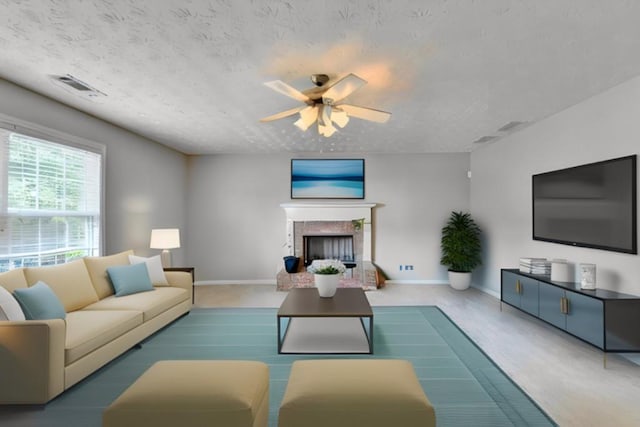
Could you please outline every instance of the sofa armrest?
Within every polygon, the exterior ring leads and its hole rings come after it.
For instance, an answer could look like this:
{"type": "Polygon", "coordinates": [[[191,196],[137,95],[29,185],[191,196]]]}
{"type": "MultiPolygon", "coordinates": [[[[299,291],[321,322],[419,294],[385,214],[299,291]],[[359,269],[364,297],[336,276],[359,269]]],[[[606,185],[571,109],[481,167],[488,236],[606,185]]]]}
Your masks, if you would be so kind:
{"type": "Polygon", "coordinates": [[[50,320],[0,321],[0,378],[2,378],[2,387],[0,387],[0,404],[43,404],[64,391],[65,345],[66,325],[64,320],[60,319],[50,320]]]}
{"type": "Polygon", "coordinates": [[[178,287],[182,288],[186,290],[191,294],[192,293],[193,283],[192,274],[188,272],[180,271],[165,271],[165,276],[170,286],[178,287]]]}

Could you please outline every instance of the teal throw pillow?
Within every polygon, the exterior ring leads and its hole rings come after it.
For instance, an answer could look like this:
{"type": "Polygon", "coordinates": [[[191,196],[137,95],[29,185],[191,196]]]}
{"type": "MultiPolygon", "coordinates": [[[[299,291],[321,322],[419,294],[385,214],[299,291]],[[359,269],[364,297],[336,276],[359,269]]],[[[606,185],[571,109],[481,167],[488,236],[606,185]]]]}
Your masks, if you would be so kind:
{"type": "Polygon", "coordinates": [[[55,294],[48,285],[41,281],[30,287],[16,289],[13,294],[15,298],[21,306],[26,319],[31,320],[65,319],[66,315],[63,305],[55,294]]]}
{"type": "Polygon", "coordinates": [[[107,268],[107,272],[114,288],[116,297],[128,295],[146,291],[150,291],[154,289],[145,263],[140,263],[138,264],[120,266],[115,266],[107,268]]]}

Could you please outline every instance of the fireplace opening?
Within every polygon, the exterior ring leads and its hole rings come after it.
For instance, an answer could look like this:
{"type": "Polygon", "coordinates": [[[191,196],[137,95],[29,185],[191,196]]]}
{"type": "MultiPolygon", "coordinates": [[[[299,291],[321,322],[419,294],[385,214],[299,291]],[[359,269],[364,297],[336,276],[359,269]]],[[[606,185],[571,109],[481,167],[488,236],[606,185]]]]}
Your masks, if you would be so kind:
{"type": "Polygon", "coordinates": [[[313,260],[320,259],[337,259],[345,263],[355,263],[354,244],[354,240],[352,235],[325,235],[306,235],[303,237],[304,257],[304,266],[310,265],[313,260]]]}

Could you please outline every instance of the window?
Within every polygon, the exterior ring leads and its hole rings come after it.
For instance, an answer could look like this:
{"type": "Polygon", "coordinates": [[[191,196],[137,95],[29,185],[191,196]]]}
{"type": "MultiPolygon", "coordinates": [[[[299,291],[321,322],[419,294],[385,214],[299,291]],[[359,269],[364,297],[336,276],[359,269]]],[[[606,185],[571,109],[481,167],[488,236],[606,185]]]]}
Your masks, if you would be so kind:
{"type": "Polygon", "coordinates": [[[59,264],[85,256],[99,255],[101,246],[102,150],[95,147],[82,147],[32,136],[0,127],[0,272],[19,267],[59,264]]]}

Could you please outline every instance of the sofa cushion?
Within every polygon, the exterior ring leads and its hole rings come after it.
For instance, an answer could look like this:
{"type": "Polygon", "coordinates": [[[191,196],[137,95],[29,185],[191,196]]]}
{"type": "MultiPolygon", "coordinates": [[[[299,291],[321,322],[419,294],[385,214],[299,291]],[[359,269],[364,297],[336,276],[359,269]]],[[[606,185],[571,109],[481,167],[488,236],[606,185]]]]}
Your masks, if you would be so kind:
{"type": "Polygon", "coordinates": [[[70,312],[81,308],[87,305],[98,301],[98,297],[92,285],[88,271],[83,260],[79,259],[74,261],[59,265],[39,267],[30,267],[25,269],[25,276],[28,283],[32,284],[42,281],[48,285],[62,302],[66,312],[70,312]]]}
{"type": "Polygon", "coordinates": [[[99,298],[102,299],[115,293],[106,271],[108,267],[113,266],[130,264],[128,256],[133,254],[132,249],[112,255],[97,257],[85,257],[84,261],[90,276],[94,288],[99,298]]]}
{"type": "Polygon", "coordinates": [[[3,286],[7,291],[12,292],[18,288],[24,288],[29,287],[24,273],[24,268],[17,268],[0,274],[0,286],[3,286]]]}
{"type": "Polygon", "coordinates": [[[119,297],[136,293],[150,291],[154,289],[150,279],[146,265],[143,263],[139,264],[122,266],[113,266],[108,268],[107,271],[115,291],[115,296],[119,297]]]}
{"type": "Polygon", "coordinates": [[[153,292],[146,292],[129,295],[122,297],[110,296],[86,307],[82,310],[135,310],[144,312],[144,323],[177,304],[190,299],[191,295],[185,289],[173,287],[159,287],[153,292]]]}
{"type": "Polygon", "coordinates": [[[99,311],[80,310],[68,313],[66,321],[65,358],[65,367],[98,348],[112,341],[127,332],[142,324],[142,313],[138,311],[117,310],[113,311],[99,311]]]}
{"type": "Polygon", "coordinates": [[[6,320],[11,321],[21,321],[26,320],[25,316],[20,306],[20,305],[11,293],[7,291],[4,287],[0,286],[0,321],[6,320]]]}
{"type": "Polygon", "coordinates": [[[131,264],[145,263],[152,283],[154,284],[167,285],[168,283],[163,269],[160,254],[149,258],[132,255],[129,255],[129,260],[131,264]]]}
{"type": "Polygon", "coordinates": [[[31,287],[16,289],[13,294],[21,307],[27,320],[65,319],[65,310],[62,304],[56,295],[46,283],[40,281],[31,287]]]}

